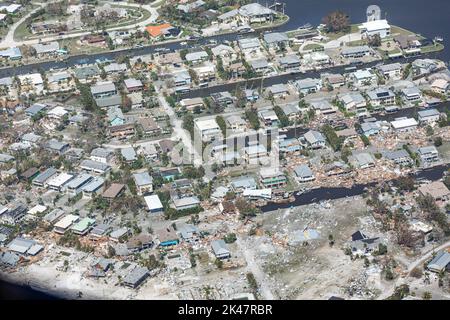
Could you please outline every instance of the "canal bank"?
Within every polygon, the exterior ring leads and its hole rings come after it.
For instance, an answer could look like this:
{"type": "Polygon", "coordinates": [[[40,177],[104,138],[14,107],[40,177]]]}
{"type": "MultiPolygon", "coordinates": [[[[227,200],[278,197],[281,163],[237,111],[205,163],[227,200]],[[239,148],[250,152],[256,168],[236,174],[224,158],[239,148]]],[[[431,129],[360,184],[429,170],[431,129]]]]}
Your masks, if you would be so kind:
{"type": "MultiPolygon", "coordinates": [[[[447,16],[450,11],[450,1],[442,0],[433,0],[426,2],[419,0],[379,0],[377,2],[391,24],[419,33],[428,38],[433,38],[438,35],[450,40],[450,28],[448,28],[447,16]],[[435,5],[440,10],[430,10],[431,3],[435,5]],[[405,14],[405,8],[408,8],[408,14],[405,14]]],[[[360,23],[366,20],[366,8],[374,2],[370,0],[360,0],[356,2],[352,0],[318,0],[283,0],[286,4],[286,12],[290,17],[288,21],[281,26],[269,28],[273,31],[286,31],[293,30],[307,23],[317,26],[322,22],[322,18],[332,11],[340,10],[348,14],[352,23],[360,23]]],[[[17,66],[0,69],[0,78],[15,75],[69,67],[84,63],[94,63],[98,58],[113,60],[120,56],[125,55],[129,57],[154,53],[155,49],[163,47],[173,50],[178,50],[183,48],[179,41],[138,48],[120,50],[87,55],[72,56],[63,61],[48,61],[34,64],[17,66]]],[[[211,38],[219,42],[236,40],[240,35],[236,34],[224,34],[206,38],[199,41],[197,45],[206,44],[211,38]]],[[[446,61],[450,61],[450,50],[448,46],[435,57],[446,61]]]]}
{"type": "MultiPolygon", "coordinates": [[[[364,193],[365,189],[376,185],[378,183],[372,183],[368,184],[358,184],[354,185],[350,188],[339,187],[335,188],[321,188],[313,189],[308,192],[298,195],[294,194],[295,198],[294,202],[284,203],[270,203],[259,208],[264,212],[275,211],[279,209],[285,209],[298,206],[306,205],[317,202],[324,201],[333,200],[361,195],[364,193]]],[[[447,164],[430,168],[429,168],[416,172],[414,176],[417,179],[425,179],[433,181],[439,180],[442,176],[444,172],[450,168],[450,164],[447,164]]]]}

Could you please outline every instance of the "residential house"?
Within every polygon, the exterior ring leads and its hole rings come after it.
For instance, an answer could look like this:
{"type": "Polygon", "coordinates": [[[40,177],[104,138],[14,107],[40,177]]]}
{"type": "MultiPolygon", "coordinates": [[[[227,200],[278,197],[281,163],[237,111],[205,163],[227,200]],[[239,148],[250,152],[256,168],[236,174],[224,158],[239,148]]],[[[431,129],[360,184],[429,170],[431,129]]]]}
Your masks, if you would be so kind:
{"type": "Polygon", "coordinates": [[[279,124],[279,120],[274,110],[272,109],[268,109],[266,110],[262,110],[258,112],[258,114],[260,118],[263,122],[266,127],[277,127],[279,124]]]}
{"type": "Polygon", "coordinates": [[[260,181],[263,187],[266,188],[280,188],[286,185],[287,181],[286,175],[277,168],[265,168],[265,167],[260,169],[260,181]]]}
{"type": "Polygon", "coordinates": [[[428,163],[437,162],[439,159],[439,155],[438,151],[435,146],[426,146],[418,149],[418,153],[420,157],[423,162],[428,163]]]}
{"type": "Polygon", "coordinates": [[[431,85],[431,90],[437,93],[446,95],[448,91],[450,86],[448,81],[444,79],[437,79],[433,81],[431,85]]]}
{"type": "Polygon", "coordinates": [[[200,202],[198,198],[195,196],[188,196],[190,197],[176,198],[172,199],[173,207],[178,211],[186,210],[196,208],[200,206],[200,202]]]}
{"type": "Polygon", "coordinates": [[[309,146],[313,149],[317,149],[320,148],[325,147],[326,143],[326,140],[324,136],[320,132],[312,130],[310,130],[304,134],[304,138],[309,146]]]}
{"type": "Polygon", "coordinates": [[[304,95],[306,95],[310,93],[314,93],[319,91],[322,87],[322,83],[320,79],[317,79],[308,78],[304,79],[298,80],[294,82],[294,85],[299,92],[300,93],[304,95]]]}
{"type": "Polygon", "coordinates": [[[359,58],[370,55],[371,53],[371,49],[366,45],[362,46],[348,47],[346,47],[342,49],[341,55],[345,58],[359,58]]]}
{"type": "Polygon", "coordinates": [[[114,183],[105,191],[104,192],[102,196],[105,198],[111,200],[118,198],[125,190],[125,186],[124,184],[114,183]]]}
{"type": "Polygon", "coordinates": [[[103,187],[105,182],[104,178],[100,177],[95,177],[97,178],[92,179],[89,183],[83,186],[82,191],[83,197],[87,198],[91,198],[91,199],[97,195],[102,193],[103,191],[103,187]]]}
{"type": "Polygon", "coordinates": [[[163,205],[160,200],[158,195],[148,195],[150,196],[145,196],[144,199],[148,208],[148,211],[151,213],[162,213],[164,209],[163,206],[163,205]]]}
{"type": "Polygon", "coordinates": [[[418,112],[418,117],[419,123],[424,124],[431,124],[435,123],[440,120],[441,115],[439,111],[435,109],[426,109],[428,110],[423,110],[418,112]]]}
{"type": "Polygon", "coordinates": [[[113,150],[100,147],[93,149],[90,154],[90,158],[91,160],[105,164],[110,164],[113,160],[115,155],[113,150]]]}
{"type": "Polygon", "coordinates": [[[391,90],[384,88],[380,87],[370,91],[367,93],[369,98],[370,103],[374,106],[378,106],[382,105],[387,106],[395,104],[395,95],[391,90]]]}
{"type": "Polygon", "coordinates": [[[352,73],[352,77],[355,85],[360,87],[370,85],[374,83],[376,83],[377,77],[370,69],[365,69],[363,70],[358,70],[352,73]]]}
{"type": "Polygon", "coordinates": [[[79,164],[80,168],[88,172],[92,173],[96,173],[102,175],[111,170],[111,168],[108,164],[101,162],[96,161],[89,159],[85,159],[79,164]]]}
{"type": "Polygon", "coordinates": [[[206,141],[205,142],[214,140],[219,137],[221,136],[222,132],[215,119],[197,119],[193,122],[195,123],[195,128],[202,139],[202,141],[206,141]]]}
{"type": "Polygon", "coordinates": [[[404,132],[416,130],[418,125],[417,121],[413,118],[408,118],[404,117],[402,118],[397,118],[393,121],[391,121],[392,128],[397,132],[404,132]]]}
{"type": "Polygon", "coordinates": [[[434,181],[430,183],[423,185],[418,188],[419,193],[423,195],[424,196],[430,196],[436,201],[448,201],[450,198],[450,191],[444,183],[440,181],[434,181]]]}
{"type": "Polygon", "coordinates": [[[299,71],[299,68],[301,64],[300,59],[297,55],[293,54],[289,54],[285,56],[283,56],[278,58],[278,62],[280,67],[283,71],[290,72],[295,72],[299,71]]]}
{"type": "Polygon", "coordinates": [[[265,74],[270,71],[269,65],[267,59],[263,58],[258,59],[249,61],[249,64],[256,74],[265,74]]]}
{"type": "Polygon", "coordinates": [[[379,35],[381,39],[383,39],[390,35],[391,31],[391,27],[388,23],[387,20],[373,20],[375,21],[370,21],[362,23],[359,27],[361,35],[362,35],[367,38],[371,37],[375,35],[379,35]]]}
{"type": "Polygon", "coordinates": [[[214,240],[211,242],[211,246],[214,254],[216,258],[221,259],[227,259],[231,257],[231,254],[224,240],[214,240]]]}
{"type": "Polygon", "coordinates": [[[341,95],[339,98],[344,107],[347,111],[350,111],[363,108],[367,106],[367,103],[364,97],[358,92],[352,92],[341,95]]]}
{"type": "Polygon", "coordinates": [[[139,195],[143,195],[144,194],[153,192],[153,179],[149,174],[148,172],[141,172],[139,173],[134,173],[133,176],[137,189],[139,195]]]}
{"type": "Polygon", "coordinates": [[[303,165],[305,164],[297,166],[294,170],[294,172],[298,180],[298,181],[303,182],[313,181],[315,178],[315,177],[312,171],[309,167],[308,165],[303,165]]]}
{"type": "Polygon", "coordinates": [[[384,157],[389,160],[394,162],[395,164],[400,165],[409,165],[413,163],[413,161],[407,151],[403,149],[399,149],[399,150],[385,152],[384,157]]]}
{"type": "Polygon", "coordinates": [[[273,32],[271,33],[265,33],[263,36],[264,41],[267,46],[268,47],[272,49],[279,50],[286,49],[289,45],[289,39],[286,33],[280,32],[273,32]]]}
{"type": "Polygon", "coordinates": [[[418,88],[414,86],[415,87],[410,87],[402,89],[401,93],[404,100],[411,103],[419,103],[421,102],[423,97],[421,92],[418,88]]]}
{"type": "Polygon", "coordinates": [[[108,121],[110,126],[123,125],[125,122],[125,118],[120,107],[114,106],[115,107],[108,108],[107,113],[108,121]]]}
{"type": "Polygon", "coordinates": [[[402,65],[399,63],[391,63],[393,64],[389,64],[378,66],[377,69],[380,73],[382,75],[387,79],[397,80],[401,79],[402,75],[402,65]]]}

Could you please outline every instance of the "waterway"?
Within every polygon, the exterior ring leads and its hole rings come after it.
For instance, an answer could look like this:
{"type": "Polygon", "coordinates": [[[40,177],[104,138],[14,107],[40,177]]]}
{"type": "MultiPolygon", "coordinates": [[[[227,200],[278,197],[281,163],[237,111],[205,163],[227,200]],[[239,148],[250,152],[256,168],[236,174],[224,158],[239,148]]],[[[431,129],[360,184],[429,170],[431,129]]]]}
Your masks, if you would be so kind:
{"type": "MultiPolygon", "coordinates": [[[[317,26],[328,13],[337,10],[341,10],[349,15],[352,23],[360,23],[366,20],[366,7],[371,4],[376,4],[381,7],[383,14],[392,24],[397,25],[421,34],[426,37],[431,39],[437,36],[441,36],[445,39],[450,39],[450,29],[447,21],[450,10],[450,1],[444,0],[431,0],[427,1],[419,0],[315,0],[285,0],[286,6],[286,14],[290,15],[290,20],[285,24],[272,30],[277,31],[285,31],[295,29],[307,23],[317,26]]],[[[64,61],[51,61],[28,65],[0,69],[0,77],[4,77],[50,69],[68,67],[79,64],[95,62],[98,58],[113,59],[121,55],[133,56],[153,53],[156,48],[165,47],[174,50],[182,48],[179,42],[160,45],[87,55],[72,56],[64,61]]],[[[211,37],[221,42],[228,40],[235,40],[239,35],[233,34],[211,37]]],[[[450,61],[450,47],[446,46],[445,50],[438,56],[445,61],[450,61]]],[[[209,38],[200,43],[205,43],[209,38]]]]}

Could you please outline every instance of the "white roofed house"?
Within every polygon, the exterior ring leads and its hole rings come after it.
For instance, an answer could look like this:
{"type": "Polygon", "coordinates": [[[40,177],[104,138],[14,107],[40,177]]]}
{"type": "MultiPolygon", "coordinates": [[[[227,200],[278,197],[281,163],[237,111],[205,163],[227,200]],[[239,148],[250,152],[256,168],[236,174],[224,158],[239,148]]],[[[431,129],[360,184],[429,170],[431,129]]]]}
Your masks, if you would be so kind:
{"type": "Polygon", "coordinates": [[[227,58],[231,58],[236,55],[236,51],[230,46],[222,44],[219,44],[219,45],[211,49],[212,52],[215,57],[227,58]]]}
{"type": "Polygon", "coordinates": [[[203,83],[208,83],[216,79],[216,68],[214,64],[210,62],[205,62],[204,64],[194,68],[193,69],[197,75],[200,86],[203,83]]]}
{"type": "Polygon", "coordinates": [[[418,117],[419,123],[424,124],[433,124],[440,120],[441,115],[439,111],[435,109],[427,109],[418,112],[418,117]]]}
{"type": "Polygon", "coordinates": [[[399,63],[391,63],[393,64],[389,64],[378,66],[377,68],[378,72],[383,75],[386,79],[398,80],[401,79],[402,75],[402,65],[399,63]]]}
{"type": "Polygon", "coordinates": [[[350,92],[340,96],[339,99],[343,104],[344,108],[348,111],[350,111],[356,109],[364,108],[368,105],[364,97],[358,92],[350,92]]]}
{"type": "Polygon", "coordinates": [[[390,35],[391,31],[391,27],[388,23],[387,20],[373,20],[375,21],[370,21],[363,23],[359,27],[362,36],[367,38],[373,36],[377,34],[383,39],[390,35]]]}
{"type": "Polygon", "coordinates": [[[106,164],[110,164],[113,160],[115,155],[113,150],[99,147],[92,150],[90,155],[90,159],[94,161],[99,162],[106,164]]]}
{"type": "Polygon", "coordinates": [[[200,108],[200,110],[205,108],[203,107],[205,107],[203,99],[200,97],[196,97],[194,98],[190,98],[182,99],[179,104],[180,104],[180,107],[187,110],[188,111],[192,112],[196,109],[200,108]]]}
{"type": "Polygon", "coordinates": [[[415,103],[421,103],[423,98],[422,94],[420,90],[420,89],[415,86],[411,87],[410,87],[402,89],[401,93],[404,101],[406,101],[414,104],[415,103]]]}
{"type": "Polygon", "coordinates": [[[348,47],[342,49],[341,55],[346,58],[359,58],[370,55],[372,51],[371,50],[367,45],[362,46],[348,47]]]}
{"type": "Polygon", "coordinates": [[[283,56],[278,58],[278,62],[281,69],[285,71],[295,72],[298,71],[301,64],[300,59],[297,55],[293,54],[288,54],[290,55],[283,56]]]}
{"type": "Polygon", "coordinates": [[[266,167],[264,167],[260,169],[260,181],[261,185],[265,188],[280,188],[286,185],[287,181],[286,175],[278,168],[266,167]]]}
{"type": "Polygon", "coordinates": [[[149,213],[159,213],[163,212],[163,205],[160,200],[158,196],[159,195],[148,195],[150,196],[145,196],[144,199],[147,205],[149,213]]]}
{"type": "Polygon", "coordinates": [[[418,125],[417,121],[413,118],[410,118],[404,117],[402,118],[398,118],[393,121],[391,121],[391,124],[393,128],[396,132],[404,132],[416,130],[418,125]]]}
{"type": "Polygon", "coordinates": [[[69,113],[64,107],[60,106],[57,106],[48,111],[47,116],[47,117],[51,119],[62,120],[65,116],[69,114],[69,113]]]}
{"type": "Polygon", "coordinates": [[[312,149],[316,149],[320,148],[325,147],[326,143],[326,140],[324,136],[320,132],[312,130],[310,130],[304,134],[304,138],[308,144],[312,149]]]}
{"type": "Polygon", "coordinates": [[[214,254],[216,258],[221,259],[227,259],[231,257],[231,254],[224,240],[214,240],[211,242],[211,246],[214,254]]]}
{"type": "Polygon", "coordinates": [[[294,85],[299,92],[300,93],[304,95],[311,93],[314,93],[320,91],[322,87],[322,80],[318,79],[307,78],[305,79],[298,80],[294,82],[294,85]]]}
{"type": "Polygon", "coordinates": [[[217,123],[215,119],[197,119],[194,121],[195,125],[195,129],[204,142],[206,142],[214,140],[217,138],[221,137],[222,133],[220,128],[217,123]]]}
{"type": "Polygon", "coordinates": [[[104,70],[107,74],[122,73],[126,71],[127,71],[127,66],[125,63],[121,63],[121,64],[113,62],[114,63],[110,63],[104,66],[104,70]]]}
{"type": "Polygon", "coordinates": [[[45,186],[50,189],[57,191],[62,191],[62,190],[67,183],[74,178],[74,175],[66,173],[59,173],[61,174],[52,177],[48,180],[45,182],[45,186]]]}
{"type": "Polygon", "coordinates": [[[330,64],[332,60],[331,59],[329,55],[323,52],[318,51],[309,53],[303,55],[303,59],[305,63],[314,66],[324,66],[330,64]]]}
{"type": "Polygon", "coordinates": [[[268,63],[267,59],[263,58],[258,59],[249,61],[248,61],[251,67],[254,71],[255,73],[260,74],[265,74],[271,70],[268,63]]]}
{"type": "Polygon", "coordinates": [[[274,110],[272,109],[268,109],[266,110],[262,110],[258,112],[258,114],[260,118],[264,123],[265,126],[268,127],[277,127],[279,124],[279,120],[274,110]]]}
{"type": "Polygon", "coordinates": [[[360,87],[370,85],[376,83],[377,77],[374,73],[369,70],[371,69],[366,69],[364,70],[358,70],[354,72],[353,72],[351,76],[355,85],[360,87]]]}
{"type": "Polygon", "coordinates": [[[264,41],[266,45],[270,48],[275,49],[284,49],[288,47],[289,45],[289,39],[286,33],[280,32],[274,32],[272,33],[265,33],[263,36],[264,41]]]}
{"type": "Polygon", "coordinates": [[[390,90],[385,88],[379,87],[375,89],[368,92],[367,93],[370,102],[372,106],[381,106],[379,105],[389,106],[395,104],[395,94],[390,90]]]}
{"type": "Polygon", "coordinates": [[[197,51],[199,52],[195,52],[187,53],[185,57],[186,61],[193,64],[198,64],[208,59],[209,56],[208,55],[205,51],[197,51]]]}
{"type": "Polygon", "coordinates": [[[93,179],[94,177],[90,175],[85,173],[81,173],[73,179],[67,183],[66,187],[67,193],[71,196],[75,196],[82,192],[83,187],[90,183],[93,179]]]}
{"type": "Polygon", "coordinates": [[[137,160],[137,154],[133,147],[128,147],[120,149],[120,152],[125,162],[130,163],[131,163],[137,160]]]}
{"type": "Polygon", "coordinates": [[[16,76],[18,77],[20,84],[22,94],[28,95],[33,93],[39,95],[43,94],[44,88],[44,82],[42,77],[40,73],[35,73],[31,74],[20,75],[16,76]]]}
{"type": "Polygon", "coordinates": [[[124,82],[126,88],[129,93],[133,92],[137,92],[142,90],[143,89],[143,85],[140,79],[130,78],[129,79],[125,79],[124,82]]]}
{"type": "Polygon", "coordinates": [[[153,179],[148,172],[141,172],[139,173],[135,173],[133,174],[133,178],[137,187],[138,195],[142,195],[144,194],[153,192],[153,179]]]}
{"type": "Polygon", "coordinates": [[[56,41],[52,41],[54,42],[32,44],[32,46],[36,51],[37,56],[52,55],[56,54],[59,52],[60,48],[59,43],[56,41]]]}
{"type": "Polygon", "coordinates": [[[68,214],[60,220],[54,225],[54,232],[61,234],[63,234],[75,223],[79,221],[79,216],[70,214],[68,214]]]}
{"type": "Polygon", "coordinates": [[[433,81],[431,85],[431,90],[437,93],[442,94],[447,94],[448,91],[450,87],[450,85],[448,81],[444,79],[437,79],[433,81]]]}
{"type": "Polygon", "coordinates": [[[263,23],[271,20],[275,17],[277,13],[273,10],[266,7],[258,3],[250,3],[239,8],[238,11],[239,17],[241,21],[249,24],[254,23],[263,23]]]}
{"type": "Polygon", "coordinates": [[[420,157],[422,162],[426,164],[430,164],[439,161],[439,155],[438,151],[435,146],[426,146],[418,149],[418,153],[420,157]]]}

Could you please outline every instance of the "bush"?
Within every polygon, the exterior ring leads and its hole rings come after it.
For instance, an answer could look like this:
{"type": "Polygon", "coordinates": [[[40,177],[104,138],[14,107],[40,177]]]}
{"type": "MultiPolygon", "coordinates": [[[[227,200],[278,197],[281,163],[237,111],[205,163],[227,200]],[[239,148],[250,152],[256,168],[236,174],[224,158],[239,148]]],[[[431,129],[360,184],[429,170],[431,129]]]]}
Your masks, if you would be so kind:
{"type": "Polygon", "coordinates": [[[234,243],[237,239],[236,234],[234,233],[230,233],[226,235],[225,234],[224,239],[225,243],[230,244],[230,243],[234,243]]]}

